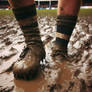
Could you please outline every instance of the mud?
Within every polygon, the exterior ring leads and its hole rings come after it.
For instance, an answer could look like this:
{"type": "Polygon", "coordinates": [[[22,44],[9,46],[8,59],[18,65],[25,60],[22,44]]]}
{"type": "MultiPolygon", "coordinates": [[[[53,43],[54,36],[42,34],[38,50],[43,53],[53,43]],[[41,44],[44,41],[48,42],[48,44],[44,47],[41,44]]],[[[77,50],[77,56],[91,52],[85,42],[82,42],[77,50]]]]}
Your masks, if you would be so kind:
{"type": "Polygon", "coordinates": [[[12,67],[14,63],[18,60],[19,56],[23,49],[26,44],[25,45],[23,34],[15,19],[10,17],[10,16],[3,17],[5,18],[0,17],[0,92],[92,92],[92,48],[92,20],[92,16],[84,17],[79,17],[77,24],[74,30],[68,46],[68,54],[71,55],[72,59],[72,62],[68,62],[66,61],[59,63],[53,62],[50,55],[51,53],[51,43],[55,38],[55,34],[56,28],[55,30],[56,22],[56,17],[45,16],[39,17],[41,16],[38,17],[39,27],[41,34],[42,39],[45,45],[46,55],[46,60],[43,61],[45,62],[41,62],[41,64],[38,75],[35,79],[30,81],[18,80],[14,79],[14,76],[12,72],[12,67]]]}

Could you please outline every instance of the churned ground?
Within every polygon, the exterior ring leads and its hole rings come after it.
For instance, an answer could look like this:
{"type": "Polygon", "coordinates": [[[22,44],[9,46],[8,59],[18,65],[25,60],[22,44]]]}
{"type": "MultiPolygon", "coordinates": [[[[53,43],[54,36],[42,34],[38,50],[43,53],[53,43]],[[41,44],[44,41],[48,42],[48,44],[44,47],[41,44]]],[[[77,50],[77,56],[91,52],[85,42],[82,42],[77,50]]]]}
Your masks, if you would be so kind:
{"type": "Polygon", "coordinates": [[[37,78],[31,81],[15,80],[12,71],[12,67],[14,63],[18,60],[19,56],[23,49],[26,44],[25,45],[23,34],[20,28],[11,11],[12,10],[0,10],[0,92],[92,92],[92,9],[85,9],[87,10],[81,9],[77,23],[77,24],[74,30],[68,46],[68,54],[72,56],[71,62],[66,61],[57,63],[51,60],[51,52],[52,42],[55,38],[55,34],[56,28],[55,30],[56,24],[56,10],[39,10],[38,12],[38,16],[39,28],[41,32],[41,36],[43,41],[45,45],[46,55],[46,60],[43,61],[45,62],[41,62],[41,64],[37,78]]]}

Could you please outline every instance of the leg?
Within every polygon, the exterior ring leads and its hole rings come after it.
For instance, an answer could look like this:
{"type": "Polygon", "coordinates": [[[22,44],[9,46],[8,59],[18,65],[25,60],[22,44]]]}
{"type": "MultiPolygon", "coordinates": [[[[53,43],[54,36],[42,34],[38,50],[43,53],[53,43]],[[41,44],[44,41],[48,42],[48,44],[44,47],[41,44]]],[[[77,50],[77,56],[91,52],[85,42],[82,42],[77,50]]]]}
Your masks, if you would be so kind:
{"type": "Polygon", "coordinates": [[[62,58],[63,58],[66,53],[67,55],[67,46],[73,30],[75,26],[77,19],[78,14],[80,7],[81,0],[67,0],[69,1],[65,0],[59,0],[58,4],[57,19],[57,26],[56,39],[53,46],[52,57],[55,62],[57,59],[62,60],[62,58]]]}
{"type": "Polygon", "coordinates": [[[9,0],[9,2],[11,6],[16,19],[18,22],[22,31],[23,31],[25,39],[25,43],[26,41],[27,46],[23,51],[20,56],[20,59],[14,64],[13,71],[15,78],[25,79],[25,80],[33,78],[36,73],[36,72],[38,69],[40,64],[40,60],[41,60],[45,57],[45,53],[42,41],[41,40],[40,33],[38,27],[37,19],[36,8],[34,2],[34,0],[9,0]]]}

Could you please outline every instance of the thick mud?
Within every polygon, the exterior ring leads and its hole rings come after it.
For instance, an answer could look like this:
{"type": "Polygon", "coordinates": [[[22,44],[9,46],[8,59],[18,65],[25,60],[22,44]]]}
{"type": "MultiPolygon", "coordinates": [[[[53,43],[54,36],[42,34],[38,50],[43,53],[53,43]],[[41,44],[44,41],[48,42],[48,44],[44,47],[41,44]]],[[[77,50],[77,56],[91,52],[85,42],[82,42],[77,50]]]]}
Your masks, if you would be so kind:
{"type": "Polygon", "coordinates": [[[18,60],[19,56],[23,49],[26,44],[25,45],[23,34],[21,30],[18,25],[17,21],[15,19],[8,16],[7,16],[4,18],[0,17],[0,92],[92,92],[92,22],[92,18],[91,16],[85,17],[79,17],[77,24],[74,30],[68,46],[68,54],[71,55],[72,59],[72,61],[70,62],[66,61],[58,63],[52,61],[51,56],[51,50],[52,42],[55,38],[55,34],[56,28],[55,30],[56,23],[56,19],[55,17],[45,16],[38,17],[39,27],[41,34],[42,39],[45,45],[46,55],[46,60],[43,61],[45,62],[41,62],[41,64],[38,75],[37,76],[35,79],[30,81],[18,80],[15,79],[12,71],[12,67],[14,63],[18,60]]]}

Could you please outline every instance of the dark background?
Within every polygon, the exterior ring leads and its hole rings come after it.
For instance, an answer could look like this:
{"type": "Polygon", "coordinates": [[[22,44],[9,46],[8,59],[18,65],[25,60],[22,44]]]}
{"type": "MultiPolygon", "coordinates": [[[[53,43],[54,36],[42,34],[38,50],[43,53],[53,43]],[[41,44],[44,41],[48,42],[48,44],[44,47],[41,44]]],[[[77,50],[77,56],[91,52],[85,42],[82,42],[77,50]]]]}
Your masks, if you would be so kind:
{"type": "MultiPolygon", "coordinates": [[[[9,6],[8,0],[0,0],[0,8],[8,8],[9,6]]],[[[92,6],[92,0],[82,0],[82,6],[92,6]]],[[[41,3],[41,6],[48,7],[49,6],[49,2],[47,1],[43,2],[39,2],[41,3]]],[[[57,1],[52,1],[52,5],[53,7],[57,7],[57,1]]],[[[36,0],[36,2],[36,6],[38,3],[36,0]]],[[[38,7],[39,6],[37,6],[37,7],[38,7]]]]}

